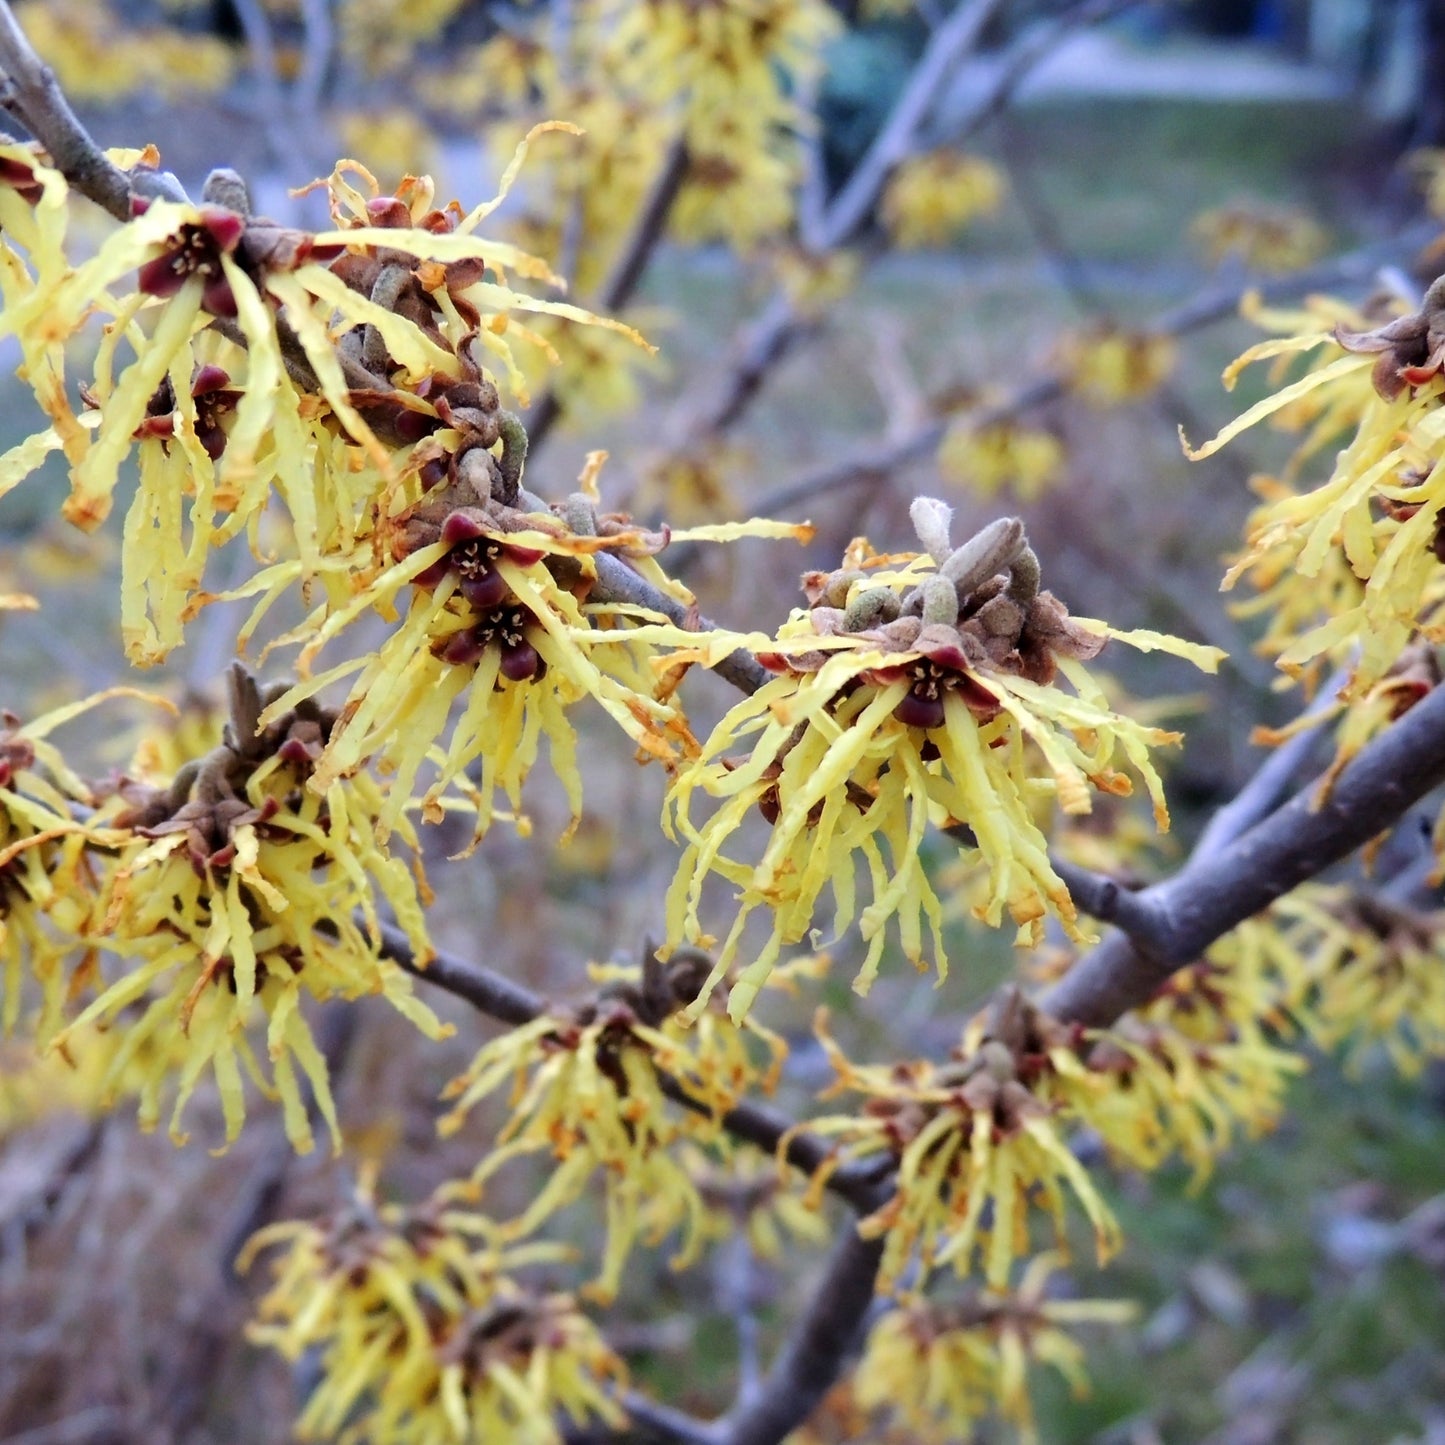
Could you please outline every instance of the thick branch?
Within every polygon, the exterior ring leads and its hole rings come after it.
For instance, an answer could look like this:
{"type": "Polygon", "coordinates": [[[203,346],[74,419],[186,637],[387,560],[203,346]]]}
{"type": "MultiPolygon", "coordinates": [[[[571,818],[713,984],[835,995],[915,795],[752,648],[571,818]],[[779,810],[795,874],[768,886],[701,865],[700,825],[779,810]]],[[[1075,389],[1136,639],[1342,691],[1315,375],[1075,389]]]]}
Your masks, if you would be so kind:
{"type": "Polygon", "coordinates": [[[873,1298],[883,1249],[883,1238],[863,1240],[851,1218],[842,1226],[821,1283],[793,1329],[779,1357],[755,1398],[741,1407],[728,1421],[724,1438],[726,1445],[775,1445],[808,1419],[858,1346],[873,1298]]]}
{"type": "Polygon", "coordinates": [[[441,951],[424,965],[418,965],[414,952],[404,932],[394,926],[383,924],[381,928],[382,953],[412,975],[462,999],[487,1016],[516,1027],[527,1024],[546,1011],[548,1004],[543,997],[486,968],[441,951]]]}
{"type": "MultiPolygon", "coordinates": [[[[595,556],[599,581],[590,595],[593,600],[636,605],[659,612],[681,627],[702,633],[716,628],[708,618],[691,616],[688,607],[660,591],[617,558],[604,553],[595,556]]],[[[751,652],[739,649],[711,669],[743,692],[750,694],[761,688],[772,676],[751,652]]]]}
{"type": "Polygon", "coordinates": [[[9,4],[0,0],[0,70],[4,76],[4,88],[0,95],[0,105],[19,120],[44,147],[58,169],[74,187],[121,221],[131,219],[132,180],[106,157],[75,116],[52,71],[39,59],[17,22],[9,4]]]}
{"type": "Polygon", "coordinates": [[[1398,821],[1419,800],[1445,781],[1445,687],[1438,687],[1355,756],[1339,776],[1323,803],[1314,784],[1229,844],[1191,861],[1170,879],[1127,897],[1127,908],[1115,918],[1128,932],[1112,936],[1084,958],[1040,1000],[1042,1008],[1059,1018],[1104,1028],[1122,1013],[1147,1001],[1172,972],[1198,958],[1217,939],[1298,885],[1337,862],[1398,821]]]}

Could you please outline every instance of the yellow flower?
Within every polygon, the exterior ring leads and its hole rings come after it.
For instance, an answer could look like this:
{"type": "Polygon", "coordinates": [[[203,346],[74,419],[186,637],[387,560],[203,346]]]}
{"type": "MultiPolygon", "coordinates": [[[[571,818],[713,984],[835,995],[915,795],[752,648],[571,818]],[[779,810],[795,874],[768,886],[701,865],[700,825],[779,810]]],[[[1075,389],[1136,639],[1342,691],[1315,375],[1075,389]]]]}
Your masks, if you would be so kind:
{"type": "Polygon", "coordinates": [[[1325,231],[1312,217],[1297,208],[1249,203],[1238,203],[1201,212],[1190,225],[1191,234],[1213,265],[1232,257],[1255,270],[1269,273],[1297,271],[1317,260],[1329,244],[1325,231]]]}
{"type": "Polygon", "coordinates": [[[1067,1126],[1079,1122],[1078,1096],[1101,1086],[1088,1078],[1067,1030],[1017,1000],[993,1028],[976,1018],[945,1064],[918,1061],[886,1065],[853,1065],[826,1031],[826,1015],[819,1013],[818,1034],[839,1077],[828,1094],[850,1091],[866,1095],[866,1107],[852,1114],[808,1121],[809,1131],[838,1137],[842,1146],[813,1182],[818,1189],[838,1164],[883,1154],[896,1161],[897,1177],[893,1195],[859,1226],[863,1236],[885,1238],[880,1274],[883,1289],[896,1287],[917,1254],[919,1290],[937,1265],[950,1264],[961,1277],[972,1274],[976,1253],[986,1281],[997,1289],[1006,1284],[1015,1259],[1028,1255],[1034,1212],[1046,1214],[1060,1248],[1064,1246],[1068,1197],[1075,1199],[1091,1222],[1100,1262],[1117,1251],[1121,1239],[1115,1217],[1068,1146],[1067,1126]]]}
{"type": "Polygon", "coordinates": [[[593,1416],[617,1428],[625,1420],[611,1393],[625,1383],[625,1368],[567,1295],[538,1293],[510,1278],[511,1271],[561,1256],[556,1246],[507,1247],[490,1219],[450,1206],[440,1194],[416,1209],[376,1204],[368,1181],[352,1206],[318,1223],[288,1222],[268,1227],[252,1238],[239,1263],[244,1270],[263,1249],[285,1246],[273,1263],[274,1280],[247,1335],[295,1363],[309,1350],[319,1350],[321,1379],[310,1393],[296,1427],[299,1439],[351,1442],[377,1438],[412,1445],[502,1440],[534,1445],[560,1445],[559,1414],[581,1424],[593,1416]]]}
{"type": "Polygon", "coordinates": [[[1080,937],[1075,907],[1049,861],[1034,805],[1052,798],[1067,813],[1087,813],[1093,792],[1128,793],[1132,784],[1114,765],[1123,762],[1144,780],[1161,830],[1169,819],[1149,749],[1179,736],[1117,715],[1082,665],[1112,636],[1138,647],[1173,650],[1212,670],[1222,654],[1155,634],[1117,632],[1101,622],[1072,618],[1052,594],[1039,591],[1039,565],[1016,518],[998,521],[958,549],[947,538],[948,508],[925,499],[914,504],[914,519],[928,552],[881,558],[857,541],[838,571],[804,578],[811,609],[794,613],[775,638],[715,637],[679,657],[711,663],[731,645],[751,644],[781,675],[728,712],[696,758],[682,765],[667,801],[664,827],[687,844],[667,901],[668,941],[702,941],[703,886],[709,872],[737,884],[740,907],[718,955],[717,978],[737,958],[747,920],[761,906],[772,910],[772,932],[732,990],[731,1007],[740,1018],[782,949],[806,936],[825,888],[833,893],[835,934],[857,919],[868,948],[855,988],[866,991],[882,959],[888,921],[896,916],[904,955],[921,968],[928,952],[944,972],[940,903],[923,868],[922,845],[931,823],[950,829],[989,872],[989,887],[976,915],[995,927],[1007,908],[1024,943],[1037,943],[1048,911],[1080,937]],[[760,858],[750,864],[728,851],[754,808],[772,825],[760,858]],[[701,825],[691,815],[698,793],[721,801],[701,825]],[[862,862],[873,897],[860,911],[856,871],[862,862]],[[740,740],[752,748],[749,757],[728,752],[740,740]]]}
{"type": "Polygon", "coordinates": [[[1370,327],[1368,318],[1340,319],[1340,308],[1324,305],[1301,314],[1256,313],[1262,322],[1291,333],[1251,348],[1225,373],[1227,385],[1251,361],[1327,349],[1305,374],[1255,405],[1189,456],[1205,458],[1249,426],[1280,415],[1305,434],[1285,484],[1271,484],[1248,524],[1245,549],[1225,578],[1226,587],[1243,574],[1255,581],[1276,612],[1267,640],[1284,672],[1311,676],[1359,651],[1345,701],[1363,698],[1395,667],[1417,633],[1434,642],[1445,635],[1445,600],[1438,515],[1445,502],[1445,470],[1437,464],[1445,450],[1440,373],[1445,354],[1445,285],[1445,279],[1431,286],[1419,311],[1370,327]],[[1292,478],[1322,453],[1331,459],[1332,473],[1320,485],[1296,490],[1292,478]]]}
{"type": "Polygon", "coordinates": [[[952,241],[978,217],[993,214],[1000,206],[1005,192],[1004,178],[996,166],[982,158],[943,148],[905,159],[896,169],[886,185],[880,208],[881,221],[896,245],[904,249],[942,246],[952,241]]]}
{"type": "MultiPolygon", "coordinates": [[[[631,640],[624,608],[595,613],[584,602],[596,574],[589,554],[606,549],[641,558],[666,540],[597,514],[582,495],[567,520],[523,508],[505,448],[500,461],[475,440],[448,453],[435,441],[423,465],[423,477],[435,466],[438,481],[419,503],[405,511],[379,543],[395,560],[380,570],[352,568],[354,595],[327,615],[325,607],[292,637],[311,636],[300,658],[305,672],[318,651],[369,608],[391,618],[396,595],[408,584],[413,588],[404,620],[375,653],[343,663],[300,683],[272,704],[264,722],[343,677],[358,674],[316,771],[313,787],[325,788],[371,759],[396,779],[378,820],[384,832],[398,824],[424,762],[436,763],[436,775],[423,796],[423,815],[434,821],[442,815],[444,794],[459,789],[477,812],[474,842],[491,826],[498,788],[516,811],[521,805],[521,789],[545,739],[573,810],[572,828],[581,816],[583,781],[569,709],[589,696],[650,756],[668,759],[687,734],[674,706],[654,700],[645,656],[631,640]],[[466,700],[444,749],[437,746],[454,702],[466,700]],[[480,780],[468,781],[480,761],[480,780]]],[[[264,576],[250,586],[266,590],[265,607],[275,590],[264,576]]]]}
{"type": "Polygon", "coordinates": [[[965,421],[949,427],[940,445],[938,459],[942,474],[963,483],[981,497],[990,497],[1002,490],[1008,489],[1024,501],[1032,501],[1050,489],[1062,474],[1066,458],[1062,444],[1050,432],[1006,422],[975,429],[965,421]]]}
{"type": "Polygon", "coordinates": [[[479,1102],[513,1080],[508,1122],[472,1177],[482,1184],[514,1157],[550,1152],[558,1166],[522,1216],[507,1226],[510,1237],[531,1234],[553,1213],[579,1199],[596,1172],[601,1170],[607,1233],[601,1275],[588,1291],[603,1300],[614,1296],[630,1251],[639,1238],[653,1246],[677,1228],[683,1233],[673,1267],[686,1267],[704,1242],[705,1205],[695,1180],[673,1148],[682,1139],[718,1140],[718,1118],[746,1092],[771,1086],[783,1052],[782,1040],[754,1025],[748,1029],[766,1042],[772,1064],[760,1066],[744,1045],[738,1028],[720,1016],[706,1016],[695,1029],[683,1028],[677,1013],[693,999],[711,960],[682,953],[665,965],[650,955],[641,972],[602,970],[605,982],[595,997],[566,1013],[546,1014],[484,1046],[468,1069],[449,1085],[445,1095],[459,1100],[441,1126],[454,1133],[479,1102]],[[677,1081],[702,1108],[693,1111],[668,1102],[659,1071],[677,1081]]]}
{"type": "Polygon", "coordinates": [[[1274,1043],[1265,1025],[1272,1014],[1282,1023],[1278,982],[1268,971],[1253,966],[1248,947],[1235,953],[1227,940],[1212,950],[1209,959],[1175,973],[1152,1003],[1124,1017],[1101,1036],[1086,1058],[1090,1072],[1104,1076],[1107,1086],[1079,1098],[1078,1113],[1118,1158],[1149,1171],[1177,1154],[1193,1167],[1198,1184],[1240,1133],[1252,1139],[1274,1128],[1281,1117],[1288,1083],[1308,1066],[1303,1058],[1274,1043]]]}
{"type": "Polygon", "coordinates": [[[94,951],[102,932],[100,898],[111,863],[99,850],[114,836],[83,818],[96,799],[48,737],[52,731],[108,697],[130,693],[130,689],[116,689],[53,711],[24,726],[15,714],[0,710],[0,1035],[12,1033],[29,1005],[28,989],[32,984],[42,995],[37,1019],[27,1021],[27,1031],[44,1045],[59,1027],[70,993],[72,976],[92,968],[94,951]]]}
{"type": "Polygon", "coordinates": [[[972,1434],[975,1422],[994,1409],[1017,1428],[1025,1445],[1038,1440],[1028,1388],[1029,1367],[1035,1363],[1050,1365],[1064,1377],[1076,1399],[1088,1394],[1081,1348],[1064,1327],[1080,1323],[1126,1323],[1138,1312],[1130,1302],[1049,1299],[1046,1284],[1060,1259],[1048,1253],[1030,1260],[1016,1291],[984,1290],[955,1302],[915,1302],[887,1312],[871,1330],[854,1384],[855,1398],[863,1408],[886,1413],[924,1442],[954,1442],[972,1434]]]}
{"type": "Polygon", "coordinates": [[[228,1144],[238,1135],[245,1116],[244,1075],[280,1097],[288,1136],[302,1153],[312,1146],[312,1133],[296,1070],[306,1076],[338,1149],[339,1133],[324,1060],[302,1010],[302,1001],[380,994],[433,1039],[451,1032],[413,995],[410,977],[379,953],[378,903],[390,905],[420,959],[430,956],[416,881],[400,859],[383,854],[374,838],[382,793],[363,776],[316,791],[306,784],[333,720],[313,707],[287,714],[258,734],[255,724],[264,700],[246,674],[233,670],[233,719],[225,743],[160,785],[126,780],[102,815],[120,852],[100,899],[104,947],[118,957],[115,975],[97,983],[98,995],[54,1040],[62,1050],[71,1036],[100,1021],[124,1033],[126,1042],[111,1064],[117,1079],[143,1050],[158,1061],[140,1091],[140,1122],[153,1128],[163,1092],[175,1087],[170,1134],[182,1143],[181,1116],[204,1072],[211,1071],[219,1088],[228,1144]],[[244,1030],[257,1015],[265,1017],[264,1063],[244,1030]],[[189,1041],[180,1075],[164,1065],[177,1034],[189,1041]]]}
{"type": "Polygon", "coordinates": [[[1177,361],[1177,346],[1170,336],[1126,330],[1111,323],[1098,323],[1063,338],[1055,348],[1054,365],[1066,387],[1098,407],[1112,407],[1140,399],[1155,392],[1171,374],[1177,361]]]}

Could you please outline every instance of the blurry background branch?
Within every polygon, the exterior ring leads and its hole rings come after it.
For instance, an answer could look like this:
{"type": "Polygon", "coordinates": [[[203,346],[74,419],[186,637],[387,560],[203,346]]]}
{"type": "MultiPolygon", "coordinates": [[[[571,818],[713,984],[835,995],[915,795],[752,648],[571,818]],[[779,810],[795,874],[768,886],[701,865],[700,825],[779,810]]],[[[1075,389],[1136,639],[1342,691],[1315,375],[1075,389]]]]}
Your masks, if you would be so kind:
{"type": "MultiPolygon", "coordinates": [[[[987,22],[999,9],[998,0],[965,0],[932,34],[880,133],[846,181],[822,209],[813,234],[800,237],[806,250],[820,254],[850,244],[870,219],[893,169],[918,149],[923,134],[932,121],[946,85],[969,52],[976,47],[987,22]]],[[[814,322],[780,289],[735,342],[733,363],[709,400],[680,403],[674,433],[694,439],[724,433],[743,417],[771,370],[814,322]]],[[[1096,23],[1140,0],[1086,0],[1013,43],[992,83],[958,117],[949,117],[948,138],[956,146],[989,122],[1008,102],[1030,73],[1079,27],[1096,23]]]]}
{"type": "MultiPolygon", "coordinates": [[[[1017,417],[1065,395],[1069,379],[1061,369],[1032,375],[1013,389],[931,420],[902,438],[809,471],[757,497],[753,505],[759,515],[780,516],[839,489],[868,482],[882,483],[904,467],[933,455],[950,427],[966,426],[976,431],[1017,417]]],[[[1401,263],[1438,235],[1438,224],[1428,221],[1410,224],[1388,240],[1374,242],[1314,266],[1274,278],[1227,284],[1211,282],[1187,300],[1171,305],[1136,329],[1144,336],[1179,338],[1237,315],[1242,301],[1252,295],[1269,304],[1296,299],[1318,290],[1367,283],[1383,269],[1401,263]]]]}

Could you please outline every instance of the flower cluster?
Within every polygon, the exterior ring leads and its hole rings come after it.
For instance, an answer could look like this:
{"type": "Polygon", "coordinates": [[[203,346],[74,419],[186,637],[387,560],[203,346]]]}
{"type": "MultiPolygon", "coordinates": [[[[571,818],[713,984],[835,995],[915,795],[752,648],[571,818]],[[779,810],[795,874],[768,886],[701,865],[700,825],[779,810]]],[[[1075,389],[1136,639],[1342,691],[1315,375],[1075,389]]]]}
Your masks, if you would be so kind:
{"type": "Polygon", "coordinates": [[[1445,1056],[1445,987],[1438,965],[1440,935],[1445,919],[1440,910],[1423,911],[1392,899],[1388,893],[1315,884],[1304,887],[1276,903],[1258,930],[1268,938],[1274,990],[1289,1018],[1322,1048],[1343,1049],[1348,1062],[1357,1068],[1370,1048],[1380,1044],[1400,1072],[1415,1075],[1428,1061],[1445,1056]]]}
{"type": "Polygon", "coordinates": [[[259,1252],[281,1245],[272,1286],[260,1303],[249,1336],[295,1363],[309,1350],[319,1351],[321,1377],[296,1424],[301,1439],[385,1439],[410,1445],[493,1440],[549,1445],[562,1439],[559,1416],[582,1424],[593,1418],[617,1428],[626,1421],[611,1392],[626,1379],[624,1367],[567,1295],[536,1291],[514,1280],[513,1271],[558,1258],[555,1246],[507,1247],[491,1220],[450,1206],[438,1196],[415,1209],[379,1205],[365,1186],[352,1204],[325,1221],[274,1224],[254,1236],[240,1262],[244,1269],[259,1252]]]}
{"type": "Polygon", "coordinates": [[[1249,349],[1225,374],[1228,385],[1248,363],[1318,352],[1319,358],[1302,377],[1274,391],[1189,456],[1204,459],[1250,426],[1269,418],[1304,435],[1286,476],[1259,483],[1264,500],[1249,520],[1244,549],[1225,579],[1228,586],[1244,575],[1260,590],[1260,609],[1267,607],[1273,620],[1261,645],[1288,674],[1312,677],[1353,657],[1353,677],[1342,698],[1368,705],[1372,691],[1392,674],[1417,635],[1436,640],[1445,603],[1439,512],[1445,501],[1438,463],[1445,447],[1440,374],[1445,355],[1445,283],[1432,284],[1419,309],[1404,315],[1352,313],[1336,304],[1318,301],[1300,313],[1254,312],[1259,322],[1285,334],[1249,349]],[[1311,489],[1297,486],[1297,479],[1320,457],[1330,458],[1330,475],[1311,489]]]}
{"type": "Polygon", "coordinates": [[[1017,1428],[1025,1445],[1038,1441],[1028,1389],[1029,1366],[1035,1362],[1051,1366],[1063,1376],[1077,1398],[1088,1394],[1081,1349],[1066,1327],[1081,1323],[1123,1323],[1134,1317],[1134,1306],[1126,1302],[1050,1298],[1046,1285],[1059,1259],[1046,1253],[1031,1260],[1015,1291],[984,1290],[955,1302],[913,1301],[885,1314],[871,1330],[853,1387],[858,1405],[895,1419],[909,1430],[914,1440],[944,1444],[969,1434],[976,1421],[994,1409],[1017,1428]]]}
{"type": "Polygon", "coordinates": [[[412,993],[411,980],[380,951],[379,902],[392,908],[419,961],[430,957],[416,879],[401,858],[382,854],[374,835],[383,795],[367,777],[318,791],[307,786],[334,719],[320,709],[304,708],[258,728],[265,698],[239,666],[232,673],[232,719],[223,743],[168,778],[123,777],[98,815],[113,857],[96,893],[96,939],[108,955],[104,964],[84,963],[62,980],[67,1000],[87,986],[96,994],[53,1039],[57,1050],[98,1023],[114,1028],[126,1041],[110,1061],[109,1081],[129,1077],[136,1058],[151,1057],[156,1067],[139,1088],[142,1125],[157,1122],[162,1093],[176,1087],[170,1133],[181,1143],[180,1116],[207,1070],[218,1084],[228,1142],[236,1137],[245,1118],[245,1076],[281,1100],[288,1136],[300,1151],[312,1147],[312,1129],[297,1070],[304,1076],[339,1149],[339,1131],[322,1055],[305,1016],[303,1002],[379,994],[433,1039],[449,1032],[412,993]],[[266,1020],[260,1054],[247,1028],[258,1018],[266,1020]],[[176,1070],[176,1035],[185,1039],[183,1065],[176,1070]]]}
{"type": "MultiPolygon", "coordinates": [[[[409,177],[394,196],[380,196],[370,175],[353,166],[338,168],[327,183],[333,229],[313,235],[252,216],[244,185],[230,172],[214,172],[201,203],[138,199],[135,215],[79,266],[66,260],[66,182],[30,149],[0,147],[0,215],[8,239],[0,264],[0,332],[20,340],[27,379],[52,425],[0,460],[0,490],[15,483],[55,448],[64,450],[72,474],[67,519],[91,529],[107,515],[124,459],[136,456],[142,481],[127,515],[122,622],[129,657],[140,665],[157,661],[179,642],[183,622],[209,599],[202,586],[208,553],[245,532],[255,544],[263,515],[276,497],[288,513],[300,580],[310,586],[322,573],[333,602],[343,598],[358,544],[419,495],[421,469],[443,449],[453,457],[481,444],[469,421],[485,358],[497,364],[524,403],[525,385],[504,333],[530,334],[512,312],[547,312],[590,324],[591,315],[565,303],[526,296],[507,285],[505,267],[545,284],[557,281],[541,262],[512,246],[474,234],[492,206],[438,208],[430,181],[409,177]],[[109,317],[77,413],[67,384],[65,346],[98,313],[109,317]],[[412,449],[428,437],[436,440],[421,458],[412,449]]],[[[131,162],[155,165],[153,152],[131,162]]]]}
{"type": "Polygon", "coordinates": [[[856,987],[866,991],[882,959],[887,921],[897,919],[904,955],[921,968],[930,953],[942,972],[941,907],[923,867],[922,846],[931,821],[940,821],[989,872],[989,888],[977,916],[996,927],[1007,909],[1023,942],[1037,942],[1050,911],[1077,937],[1077,910],[1049,861],[1035,811],[1051,798],[1068,814],[1089,812],[1092,792],[1128,793],[1133,784],[1117,765],[1130,768],[1148,788],[1159,828],[1169,823],[1150,749],[1179,737],[1120,716],[1082,665],[1114,637],[1138,647],[1173,650],[1212,670],[1222,653],[1151,633],[1115,631],[1102,622],[1072,617],[1053,594],[1040,590],[1040,567],[1017,519],[1003,519],[956,548],[948,538],[948,508],[923,498],[912,512],[925,552],[881,557],[861,540],[851,546],[840,569],[803,578],[809,604],[771,638],[713,637],[678,658],[709,662],[744,642],[780,675],[727,713],[698,755],[681,767],[668,799],[665,827],[687,845],[667,902],[669,941],[706,941],[701,921],[704,880],[713,872],[739,886],[740,908],[718,956],[717,979],[737,956],[749,914],[765,905],[773,914],[771,934],[732,989],[731,1006],[740,1017],[784,947],[806,936],[825,888],[833,893],[835,933],[858,918],[868,948],[856,987]],[[743,820],[756,808],[772,827],[761,857],[751,863],[732,856],[743,820]],[[721,800],[709,818],[698,824],[691,814],[698,794],[721,800]],[[863,864],[872,900],[859,910],[856,871],[863,864]]]}
{"type": "Polygon", "coordinates": [[[827,1093],[858,1092],[868,1101],[860,1112],[810,1121],[810,1130],[837,1138],[841,1144],[814,1183],[818,1187],[839,1164],[855,1159],[891,1156],[897,1173],[893,1194],[859,1226],[864,1236],[885,1238],[880,1277],[884,1288],[897,1289],[912,1262],[918,1266],[912,1289],[921,1290],[936,1267],[950,1263],[961,1277],[972,1275],[976,1260],[990,1286],[1004,1288],[1016,1259],[1029,1255],[1034,1216],[1046,1215],[1059,1247],[1064,1247],[1069,1198],[1075,1200],[1090,1221],[1101,1262],[1117,1250],[1121,1241],[1115,1217],[1070,1149],[1065,1126],[1081,1121],[1100,1081],[1090,1076],[1078,1054],[1081,1032],[1061,1026],[1010,993],[994,1011],[994,1019],[976,1018],[945,1062],[912,1061],[888,1065],[855,1065],[845,1058],[819,1018],[819,1036],[839,1077],[827,1093]]]}
{"type": "Polygon", "coordinates": [[[1200,1182],[1241,1133],[1253,1138],[1274,1128],[1283,1112],[1285,1092],[1291,1080],[1306,1069],[1305,1059],[1277,1043],[1278,1030],[1287,1027],[1269,971],[1255,968],[1250,939],[1243,948],[1229,938],[1212,950],[1208,958],[1174,974],[1151,1002],[1125,1016],[1099,1037],[1085,1057],[1091,1076],[1103,1083],[1084,1102],[1080,1113],[1115,1158],[1131,1166],[1151,1171],[1176,1155],[1190,1164],[1200,1182]]]}
{"type": "Polygon", "coordinates": [[[600,971],[604,981],[595,996],[567,1012],[547,1013],[484,1046],[468,1069],[448,1086],[447,1095],[459,1101],[443,1122],[444,1132],[456,1131],[476,1105],[512,1080],[508,1122],[472,1177],[482,1184],[514,1157],[550,1152],[558,1166],[521,1217],[507,1226],[510,1235],[525,1236],[582,1194],[592,1177],[601,1170],[606,1212],[606,1240],[601,1275],[590,1291],[605,1300],[615,1294],[629,1253],[639,1237],[654,1245],[678,1228],[683,1232],[675,1267],[684,1267],[704,1242],[707,1211],[697,1180],[672,1146],[689,1139],[716,1146],[720,1116],[751,1089],[771,1089],[784,1051],[782,1040],[750,1020],[741,1030],[718,1009],[705,1013],[692,1028],[684,1028],[679,1014],[696,999],[712,961],[694,950],[680,950],[665,964],[650,952],[641,969],[600,971]],[[761,1063],[747,1047],[743,1029],[765,1042],[769,1060],[761,1063]],[[669,1101],[679,1093],[692,1107],[669,1101]]]}
{"type": "Polygon", "coordinates": [[[939,246],[948,243],[978,217],[991,214],[999,208],[1004,194],[1004,180],[998,169],[988,160],[943,148],[906,159],[891,175],[880,204],[880,219],[897,246],[907,249],[939,246]]]}

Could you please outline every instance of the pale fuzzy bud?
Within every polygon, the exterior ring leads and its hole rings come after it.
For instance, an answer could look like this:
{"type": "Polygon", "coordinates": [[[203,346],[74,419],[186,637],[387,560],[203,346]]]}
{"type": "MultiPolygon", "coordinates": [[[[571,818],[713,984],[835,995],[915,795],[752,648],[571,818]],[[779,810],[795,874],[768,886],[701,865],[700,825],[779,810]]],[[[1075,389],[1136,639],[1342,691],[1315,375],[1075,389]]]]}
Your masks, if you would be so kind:
{"type": "Polygon", "coordinates": [[[470,448],[463,453],[457,464],[456,469],[459,480],[470,489],[481,505],[491,499],[496,466],[493,458],[485,448],[478,446],[470,448]]]}
{"type": "Polygon", "coordinates": [[[985,603],[976,615],[976,620],[990,636],[1017,639],[1022,629],[1025,618],[1024,609],[1007,596],[998,596],[985,603]]]}
{"type": "Polygon", "coordinates": [[[502,445],[502,451],[499,461],[503,490],[499,499],[510,505],[517,496],[528,450],[528,435],[519,417],[508,411],[498,412],[498,427],[502,445]]]}
{"type": "Polygon", "coordinates": [[[567,497],[558,509],[569,530],[576,536],[596,536],[597,532],[595,508],[590,498],[584,493],[574,492],[567,497]]]}
{"type": "Polygon", "coordinates": [[[252,212],[252,203],[246,182],[235,170],[228,168],[216,168],[209,173],[205,181],[202,193],[203,202],[224,207],[248,218],[252,212]]]}
{"type": "Polygon", "coordinates": [[[950,538],[950,529],[952,510],[946,503],[934,498],[918,497],[910,505],[910,517],[921,544],[936,563],[942,565],[952,549],[950,538]]]}
{"type": "Polygon", "coordinates": [[[899,600],[891,589],[884,587],[877,587],[860,591],[847,606],[844,619],[844,630],[848,632],[858,632],[870,630],[897,618],[899,614],[899,600]]]}
{"type": "Polygon", "coordinates": [[[957,623],[959,609],[958,594],[952,582],[944,576],[935,574],[924,581],[921,586],[922,598],[922,620],[924,625],[939,624],[949,627],[957,623]]]}
{"type": "Polygon", "coordinates": [[[940,565],[940,574],[954,583],[960,597],[965,597],[983,582],[1010,565],[1026,545],[1023,521],[1017,518],[1001,518],[990,524],[946,558],[940,565]]]}
{"type": "Polygon", "coordinates": [[[1025,608],[1038,595],[1041,582],[1041,567],[1036,553],[1025,543],[1010,565],[1010,581],[1007,595],[1025,608]]]}

